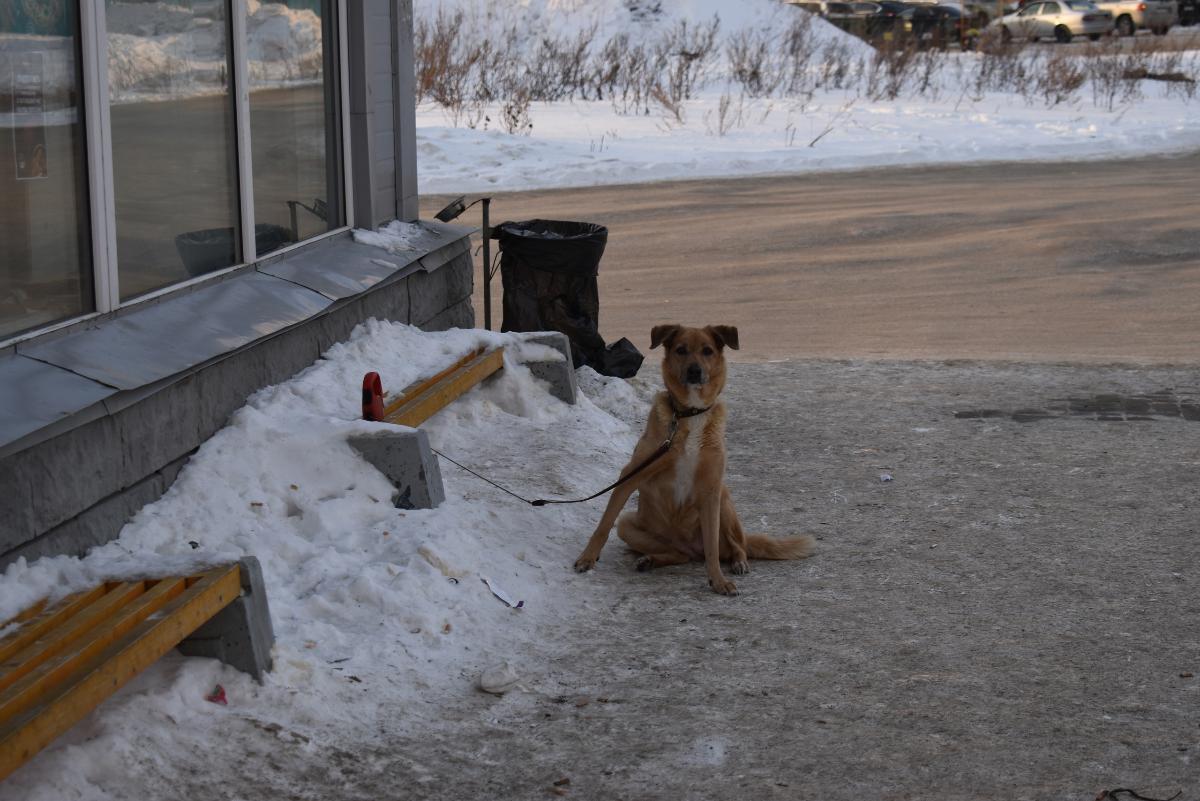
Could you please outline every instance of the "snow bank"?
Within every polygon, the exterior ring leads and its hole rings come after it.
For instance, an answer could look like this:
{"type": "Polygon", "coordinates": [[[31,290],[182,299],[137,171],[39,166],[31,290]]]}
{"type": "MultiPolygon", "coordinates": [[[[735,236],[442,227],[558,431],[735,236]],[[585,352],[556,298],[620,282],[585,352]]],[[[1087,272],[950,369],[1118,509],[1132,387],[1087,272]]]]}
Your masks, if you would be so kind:
{"type": "MultiPolygon", "coordinates": [[[[440,13],[463,13],[463,29],[474,36],[495,37],[514,33],[535,45],[543,32],[563,37],[594,31],[592,46],[597,49],[615,34],[627,34],[633,41],[654,36],[684,19],[691,24],[704,24],[718,17],[722,35],[750,28],[766,31],[783,31],[798,14],[808,13],[776,0],[583,0],[414,0],[414,19],[431,21],[440,13]]],[[[812,33],[819,43],[837,43],[864,53],[871,49],[865,43],[817,17],[813,17],[812,33]]]]}
{"type": "MultiPolygon", "coordinates": [[[[528,645],[590,598],[589,581],[570,570],[604,503],[529,508],[443,462],[446,502],[435,510],[404,511],[392,507],[388,482],[345,443],[348,435],[383,426],[359,420],[361,375],[377,369],[393,391],[439,370],[481,344],[526,348],[512,336],[478,331],[423,332],[400,324],[370,321],[308,369],[287,382],[261,391],[191,458],[166,496],[140,511],[116,540],[81,559],[64,557],[16,562],[0,578],[0,619],[6,619],[44,595],[59,596],[109,578],[193,569],[253,553],[261,560],[276,634],[275,669],[262,686],[217,662],[167,657],[1,786],[0,799],[106,798],[130,765],[153,770],[156,761],[176,765],[193,751],[202,756],[239,721],[324,743],[358,742],[381,736],[377,723],[385,710],[416,725],[435,720],[443,694],[469,692],[483,669],[507,660],[528,685],[537,681],[539,666],[528,662],[528,645]],[[229,707],[217,707],[202,700],[218,680],[228,690],[229,707]],[[515,611],[497,600],[482,580],[484,576],[525,606],[515,611]]],[[[583,394],[575,407],[557,401],[521,366],[508,360],[504,371],[422,425],[435,447],[527,496],[580,497],[611,481],[631,449],[646,408],[625,382],[579,371],[583,394]]]]}
{"type": "Polygon", "coordinates": [[[419,186],[421,193],[468,193],[761,175],[776,175],[847,169],[1014,160],[1029,161],[1104,159],[1165,152],[1184,152],[1200,147],[1200,118],[1196,103],[1168,97],[1162,86],[1154,84],[1132,112],[1126,106],[1111,112],[1095,108],[1089,99],[1052,108],[1029,104],[1020,96],[990,95],[978,100],[946,94],[936,100],[924,99],[870,102],[849,92],[826,92],[808,101],[733,97],[728,116],[734,121],[723,135],[719,131],[723,90],[711,89],[683,104],[683,123],[659,113],[648,116],[620,115],[605,101],[532,105],[533,135],[511,135],[501,131],[450,127],[441,109],[423,104],[417,114],[419,186]]]}

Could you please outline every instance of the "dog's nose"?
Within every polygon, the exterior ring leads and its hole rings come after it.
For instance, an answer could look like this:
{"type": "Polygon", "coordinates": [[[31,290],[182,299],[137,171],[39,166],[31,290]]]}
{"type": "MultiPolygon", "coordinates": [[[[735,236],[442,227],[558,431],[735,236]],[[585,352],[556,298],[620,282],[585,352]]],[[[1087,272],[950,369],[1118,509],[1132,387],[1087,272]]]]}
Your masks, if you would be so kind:
{"type": "Polygon", "coordinates": [[[693,364],[688,366],[686,373],[686,381],[690,384],[698,384],[703,383],[703,375],[701,367],[697,364],[693,364]]]}

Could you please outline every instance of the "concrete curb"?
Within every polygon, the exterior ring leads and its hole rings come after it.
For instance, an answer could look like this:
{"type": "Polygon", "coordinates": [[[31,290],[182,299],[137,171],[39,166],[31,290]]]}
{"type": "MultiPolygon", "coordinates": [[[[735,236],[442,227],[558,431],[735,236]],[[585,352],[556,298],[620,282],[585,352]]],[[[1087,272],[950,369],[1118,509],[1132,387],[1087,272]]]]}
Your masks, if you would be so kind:
{"type": "Polygon", "coordinates": [[[444,501],[445,495],[438,462],[424,430],[395,427],[367,434],[354,435],[348,439],[349,444],[369,463],[386,476],[396,490],[392,500],[398,509],[421,509],[436,508],[444,501]]]}
{"type": "Polygon", "coordinates": [[[256,557],[248,556],[239,561],[241,581],[241,595],[179,644],[178,650],[185,655],[214,658],[248,674],[261,682],[263,675],[273,669],[271,650],[275,641],[261,568],[256,557]]]}

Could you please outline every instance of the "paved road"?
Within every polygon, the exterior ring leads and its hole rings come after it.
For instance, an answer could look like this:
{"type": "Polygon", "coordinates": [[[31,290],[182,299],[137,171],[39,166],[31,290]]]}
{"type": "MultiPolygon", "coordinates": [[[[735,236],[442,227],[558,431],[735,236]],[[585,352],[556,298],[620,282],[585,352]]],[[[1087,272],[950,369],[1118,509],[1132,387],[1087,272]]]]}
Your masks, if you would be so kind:
{"type": "MultiPolygon", "coordinates": [[[[661,322],[734,324],[742,330],[742,360],[814,357],[968,358],[1094,362],[1197,363],[1200,338],[1200,154],[1121,161],[938,167],[499,194],[494,204],[494,220],[542,217],[594,221],[610,227],[609,245],[601,268],[601,331],[609,341],[626,335],[645,351],[651,325],[661,322]]],[[[445,199],[425,199],[427,217],[445,199]]]]}

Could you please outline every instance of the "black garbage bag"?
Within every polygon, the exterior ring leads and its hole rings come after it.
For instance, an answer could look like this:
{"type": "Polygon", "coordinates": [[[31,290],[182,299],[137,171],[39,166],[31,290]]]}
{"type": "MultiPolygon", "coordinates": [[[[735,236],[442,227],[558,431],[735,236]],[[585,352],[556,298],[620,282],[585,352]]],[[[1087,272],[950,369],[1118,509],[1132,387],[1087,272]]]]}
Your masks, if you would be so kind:
{"type": "Polygon", "coordinates": [[[500,268],[503,288],[503,306],[502,331],[558,331],[570,338],[574,367],[586,365],[600,373],[625,378],[635,376],[644,357],[626,338],[606,347],[598,329],[599,305],[597,274],[607,239],[607,228],[591,223],[545,220],[531,220],[520,222],[506,222],[492,228],[492,236],[499,241],[501,256],[500,268]]]}

